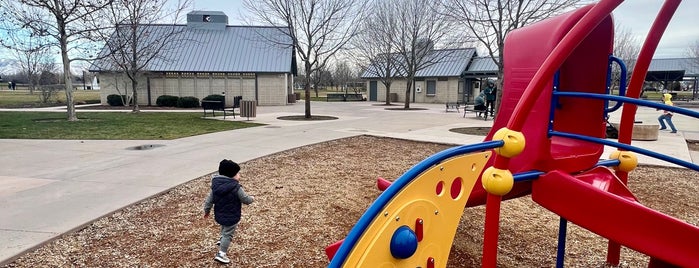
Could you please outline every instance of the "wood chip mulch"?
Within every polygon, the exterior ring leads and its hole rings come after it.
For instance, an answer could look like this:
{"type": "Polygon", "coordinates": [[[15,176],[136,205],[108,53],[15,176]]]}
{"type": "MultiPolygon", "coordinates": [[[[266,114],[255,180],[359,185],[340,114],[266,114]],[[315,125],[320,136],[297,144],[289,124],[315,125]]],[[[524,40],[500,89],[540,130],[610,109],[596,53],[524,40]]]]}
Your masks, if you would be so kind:
{"type": "MultiPolygon", "coordinates": [[[[327,267],[328,261],[324,253],[325,247],[343,238],[367,208],[380,194],[375,185],[378,176],[393,180],[420,161],[437,152],[452,147],[448,145],[364,136],[358,136],[297,148],[242,163],[241,183],[248,193],[255,196],[257,202],[243,208],[243,216],[228,254],[236,267],[327,267]]],[[[98,220],[81,230],[66,235],[20,257],[6,267],[220,267],[213,259],[219,230],[213,219],[202,219],[201,205],[209,190],[210,173],[174,188],[162,194],[125,208],[98,220]]],[[[503,202],[498,267],[555,267],[559,217],[525,197],[503,202]]],[[[642,166],[631,174],[630,188],[643,204],[693,224],[699,224],[699,184],[696,179],[696,173],[685,169],[642,166]]],[[[448,267],[480,267],[483,234],[484,207],[466,208],[450,254],[448,267]]],[[[566,267],[604,267],[607,240],[570,223],[568,231],[566,267]]],[[[621,267],[647,267],[648,256],[623,248],[621,267]]],[[[213,171],[218,163],[211,163],[213,171]]]]}

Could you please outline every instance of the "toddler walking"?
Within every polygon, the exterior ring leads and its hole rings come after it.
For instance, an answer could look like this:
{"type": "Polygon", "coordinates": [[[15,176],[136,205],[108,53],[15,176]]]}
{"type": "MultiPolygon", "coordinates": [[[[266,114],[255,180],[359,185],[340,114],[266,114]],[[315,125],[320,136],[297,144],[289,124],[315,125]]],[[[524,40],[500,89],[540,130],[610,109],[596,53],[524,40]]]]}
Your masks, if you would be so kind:
{"type": "Polygon", "coordinates": [[[217,261],[226,264],[231,262],[227,256],[227,252],[238,224],[241,218],[241,204],[250,204],[254,202],[254,197],[247,195],[243,189],[239,182],[240,176],[240,166],[236,163],[230,160],[224,159],[219,164],[218,174],[213,177],[211,183],[211,190],[203,205],[204,218],[208,218],[212,207],[213,207],[215,220],[220,226],[219,249],[214,259],[217,261]]]}

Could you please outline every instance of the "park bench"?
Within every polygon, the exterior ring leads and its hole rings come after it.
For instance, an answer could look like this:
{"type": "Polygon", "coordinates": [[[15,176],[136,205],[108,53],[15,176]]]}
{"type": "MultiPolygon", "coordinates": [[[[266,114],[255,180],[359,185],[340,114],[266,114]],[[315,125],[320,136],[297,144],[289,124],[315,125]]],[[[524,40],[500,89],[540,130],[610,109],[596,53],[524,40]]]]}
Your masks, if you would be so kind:
{"type": "MultiPolygon", "coordinates": [[[[688,102],[693,99],[692,98],[691,96],[683,95],[679,95],[679,94],[675,92],[671,92],[670,94],[672,95],[672,100],[677,101],[684,101],[688,102]]],[[[662,101],[662,98],[661,99],[662,101]]]]}
{"type": "Polygon", "coordinates": [[[464,105],[464,113],[463,117],[465,118],[467,112],[471,112],[475,113],[476,117],[481,118],[482,118],[485,120],[487,120],[489,113],[493,118],[493,114],[490,114],[490,112],[484,109],[482,110],[477,110],[472,107],[473,108],[469,108],[467,104],[465,107],[464,105]]]}
{"type": "Polygon", "coordinates": [[[448,112],[453,109],[454,109],[458,112],[460,112],[461,105],[464,105],[460,102],[446,102],[446,111],[444,112],[448,112]]]}
{"type": "Polygon", "coordinates": [[[326,100],[329,101],[363,101],[364,99],[362,94],[348,93],[349,94],[341,93],[328,93],[326,96],[326,100]]]}
{"type": "Polygon", "coordinates": [[[215,117],[215,111],[222,111],[225,120],[227,115],[232,114],[235,119],[235,109],[240,107],[240,102],[243,96],[234,96],[234,103],[232,107],[226,107],[225,101],[204,100],[201,101],[201,106],[204,111],[204,117],[208,116],[207,110],[211,110],[211,114],[215,117]]]}

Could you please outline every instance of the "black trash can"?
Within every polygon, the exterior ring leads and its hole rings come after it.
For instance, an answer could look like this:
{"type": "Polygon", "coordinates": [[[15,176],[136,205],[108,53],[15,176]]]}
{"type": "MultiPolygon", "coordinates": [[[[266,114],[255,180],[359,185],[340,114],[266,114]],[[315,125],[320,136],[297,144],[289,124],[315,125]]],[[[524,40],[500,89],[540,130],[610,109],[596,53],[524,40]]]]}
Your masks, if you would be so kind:
{"type": "Polygon", "coordinates": [[[390,102],[397,102],[398,100],[398,94],[396,93],[391,93],[390,92],[389,97],[390,102]]]}

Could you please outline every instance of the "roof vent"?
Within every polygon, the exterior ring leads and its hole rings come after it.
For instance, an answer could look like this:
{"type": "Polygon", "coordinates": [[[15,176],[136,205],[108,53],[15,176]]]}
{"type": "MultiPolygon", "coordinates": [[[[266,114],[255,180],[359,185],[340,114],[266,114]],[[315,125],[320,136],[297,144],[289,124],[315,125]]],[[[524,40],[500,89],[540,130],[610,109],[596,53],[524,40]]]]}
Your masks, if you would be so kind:
{"type": "Polygon", "coordinates": [[[187,26],[199,29],[212,30],[224,30],[228,22],[228,17],[223,12],[219,11],[193,11],[187,14],[187,26]]]}

